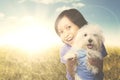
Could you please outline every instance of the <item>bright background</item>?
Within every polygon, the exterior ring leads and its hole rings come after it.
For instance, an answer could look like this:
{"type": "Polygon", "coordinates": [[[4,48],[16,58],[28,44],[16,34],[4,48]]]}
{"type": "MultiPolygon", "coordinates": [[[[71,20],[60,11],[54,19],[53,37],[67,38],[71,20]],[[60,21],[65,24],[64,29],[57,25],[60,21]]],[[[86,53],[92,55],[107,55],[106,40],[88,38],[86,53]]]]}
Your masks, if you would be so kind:
{"type": "Polygon", "coordinates": [[[105,44],[109,46],[120,46],[120,7],[119,9],[120,1],[118,0],[73,0],[0,0],[0,46],[7,46],[20,48],[26,50],[30,52],[32,52],[45,49],[55,45],[59,45],[62,43],[60,39],[55,32],[54,27],[54,23],[56,18],[62,10],[68,9],[71,8],[75,8],[79,10],[84,16],[89,23],[99,24],[102,28],[104,32],[105,38],[105,44]]]}

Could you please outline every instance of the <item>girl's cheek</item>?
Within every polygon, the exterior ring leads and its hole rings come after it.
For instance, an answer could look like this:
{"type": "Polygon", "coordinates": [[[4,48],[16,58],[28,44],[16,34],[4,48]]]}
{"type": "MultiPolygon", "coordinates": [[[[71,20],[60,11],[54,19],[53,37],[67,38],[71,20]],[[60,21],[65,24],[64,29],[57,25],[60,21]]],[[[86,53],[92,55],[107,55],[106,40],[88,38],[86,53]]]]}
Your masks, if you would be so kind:
{"type": "Polygon", "coordinates": [[[60,36],[61,40],[64,41],[64,37],[62,36],[60,36]]]}
{"type": "Polygon", "coordinates": [[[64,36],[60,35],[60,38],[63,39],[63,37],[64,36]]]}

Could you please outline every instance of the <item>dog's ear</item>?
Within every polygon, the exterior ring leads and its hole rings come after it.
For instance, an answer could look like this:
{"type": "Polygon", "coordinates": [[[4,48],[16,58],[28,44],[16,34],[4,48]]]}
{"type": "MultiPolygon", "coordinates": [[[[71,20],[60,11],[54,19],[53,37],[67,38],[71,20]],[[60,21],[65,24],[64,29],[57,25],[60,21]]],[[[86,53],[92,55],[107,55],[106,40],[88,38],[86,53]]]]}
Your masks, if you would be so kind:
{"type": "Polygon", "coordinates": [[[89,26],[91,29],[92,31],[93,29],[93,33],[94,32],[98,35],[100,40],[103,42],[104,42],[105,38],[104,40],[103,31],[101,28],[102,27],[96,24],[94,25],[90,24],[89,26]]]}
{"type": "Polygon", "coordinates": [[[102,29],[98,26],[97,27],[96,31],[99,37],[99,40],[103,42],[104,42],[105,39],[104,38],[102,29]]]}
{"type": "Polygon", "coordinates": [[[94,28],[95,30],[96,35],[97,34],[99,40],[98,41],[99,45],[98,50],[101,52],[101,48],[99,48],[100,47],[102,47],[102,43],[103,45],[105,38],[104,40],[103,32],[100,26],[96,25],[94,28]]]}

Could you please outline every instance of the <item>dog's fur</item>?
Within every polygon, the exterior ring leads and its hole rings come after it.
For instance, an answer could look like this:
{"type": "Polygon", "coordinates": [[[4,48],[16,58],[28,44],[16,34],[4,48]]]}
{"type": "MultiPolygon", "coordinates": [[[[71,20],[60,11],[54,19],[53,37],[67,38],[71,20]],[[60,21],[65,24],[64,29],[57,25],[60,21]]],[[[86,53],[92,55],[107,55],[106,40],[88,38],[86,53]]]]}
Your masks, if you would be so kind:
{"type": "MultiPolygon", "coordinates": [[[[75,55],[77,50],[85,49],[87,52],[87,59],[88,58],[99,59],[102,60],[103,58],[101,52],[102,44],[104,40],[101,29],[97,26],[96,25],[92,25],[88,24],[90,25],[86,25],[79,29],[78,33],[74,41],[74,45],[73,43],[71,50],[67,52],[65,56],[64,57],[65,61],[66,60],[70,58],[74,58],[76,57],[75,55]]],[[[89,70],[94,74],[100,73],[99,72],[99,70],[102,70],[100,69],[99,68],[95,66],[90,64],[88,60],[88,59],[87,60],[87,64],[86,62],[87,68],[89,70]]]]}

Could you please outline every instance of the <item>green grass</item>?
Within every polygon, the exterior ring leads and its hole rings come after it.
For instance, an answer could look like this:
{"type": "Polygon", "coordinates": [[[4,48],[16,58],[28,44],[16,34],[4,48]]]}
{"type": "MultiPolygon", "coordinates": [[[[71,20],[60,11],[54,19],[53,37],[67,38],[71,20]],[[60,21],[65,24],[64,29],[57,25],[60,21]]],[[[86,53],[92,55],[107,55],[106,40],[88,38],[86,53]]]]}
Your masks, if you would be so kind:
{"type": "MultiPolygon", "coordinates": [[[[27,54],[27,52],[22,51],[18,49],[6,48],[0,48],[0,80],[66,80],[65,74],[66,75],[65,67],[64,65],[60,63],[59,54],[59,48],[53,48],[46,50],[46,51],[34,54],[27,54]]],[[[104,60],[104,69],[105,79],[103,80],[120,80],[120,61],[120,48],[107,48],[108,55],[104,60]]]]}

